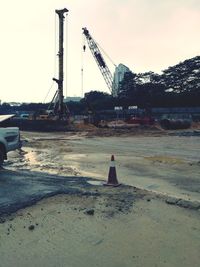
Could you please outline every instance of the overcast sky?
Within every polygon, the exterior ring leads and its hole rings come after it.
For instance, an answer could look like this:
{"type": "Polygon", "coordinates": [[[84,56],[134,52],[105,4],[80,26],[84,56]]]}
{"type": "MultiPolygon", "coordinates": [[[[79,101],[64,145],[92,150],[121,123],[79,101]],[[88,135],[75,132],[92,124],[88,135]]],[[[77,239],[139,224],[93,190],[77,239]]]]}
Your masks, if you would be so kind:
{"type": "MultiPolygon", "coordinates": [[[[65,55],[68,63],[65,69],[66,76],[64,94],[70,96],[81,96],[81,69],[83,61],[83,69],[84,93],[94,89],[109,92],[88,47],[83,57],[82,52],[83,37],[81,28],[86,26],[94,38],[116,64],[123,63],[135,72],[142,72],[151,71],[160,72],[167,67],[200,54],[200,0],[194,0],[68,0],[50,0],[46,1],[36,0],[10,0],[0,2],[0,31],[1,35],[0,50],[0,66],[1,74],[0,87],[1,93],[0,100],[7,102],[13,101],[28,102],[43,102],[52,83],[52,78],[56,76],[55,67],[55,55],[58,51],[55,47],[55,22],[59,21],[55,14],[55,10],[66,7],[69,11],[65,27],[67,34],[68,45],[65,44],[65,55]]],[[[56,89],[56,83],[51,89],[46,101],[50,101],[56,89]]],[[[105,58],[112,72],[115,67],[105,58]]]]}

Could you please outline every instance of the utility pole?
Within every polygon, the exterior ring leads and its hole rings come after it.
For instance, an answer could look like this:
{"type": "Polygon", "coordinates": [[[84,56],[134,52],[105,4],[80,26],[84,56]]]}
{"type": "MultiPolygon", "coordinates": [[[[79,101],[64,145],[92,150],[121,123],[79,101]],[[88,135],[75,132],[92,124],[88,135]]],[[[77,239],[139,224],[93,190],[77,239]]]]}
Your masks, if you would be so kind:
{"type": "Polygon", "coordinates": [[[64,59],[63,61],[64,53],[64,49],[63,45],[64,39],[64,21],[65,17],[64,14],[67,13],[68,13],[68,9],[65,8],[60,10],[55,10],[56,13],[59,17],[59,50],[58,54],[59,62],[59,74],[58,72],[59,77],[58,79],[54,78],[53,79],[58,85],[58,104],[56,112],[59,116],[59,119],[63,119],[65,117],[66,113],[66,111],[64,107],[63,100],[64,96],[63,95],[63,86],[64,74],[63,69],[64,59]]]}

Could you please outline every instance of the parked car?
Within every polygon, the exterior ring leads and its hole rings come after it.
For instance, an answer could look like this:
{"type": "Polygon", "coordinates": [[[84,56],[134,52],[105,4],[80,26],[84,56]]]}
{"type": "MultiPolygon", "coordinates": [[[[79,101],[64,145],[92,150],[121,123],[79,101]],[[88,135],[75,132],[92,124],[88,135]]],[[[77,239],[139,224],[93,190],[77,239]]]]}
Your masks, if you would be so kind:
{"type": "MultiPolygon", "coordinates": [[[[20,132],[18,127],[0,127],[0,167],[7,158],[7,153],[10,151],[21,148],[20,132]]],[[[0,115],[0,122],[1,122],[13,116],[11,115],[0,115]]]]}

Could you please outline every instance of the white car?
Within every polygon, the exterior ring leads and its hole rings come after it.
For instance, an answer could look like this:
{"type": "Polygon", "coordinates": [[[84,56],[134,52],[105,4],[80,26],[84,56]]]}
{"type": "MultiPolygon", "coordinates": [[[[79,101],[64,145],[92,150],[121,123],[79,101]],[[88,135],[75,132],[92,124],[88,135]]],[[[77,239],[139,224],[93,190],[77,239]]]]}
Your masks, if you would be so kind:
{"type": "MultiPolygon", "coordinates": [[[[3,163],[5,159],[6,161],[7,157],[7,153],[10,151],[21,148],[20,132],[19,128],[15,127],[0,127],[0,167],[3,163]]],[[[0,122],[4,121],[12,117],[14,115],[0,115],[0,122]]]]}

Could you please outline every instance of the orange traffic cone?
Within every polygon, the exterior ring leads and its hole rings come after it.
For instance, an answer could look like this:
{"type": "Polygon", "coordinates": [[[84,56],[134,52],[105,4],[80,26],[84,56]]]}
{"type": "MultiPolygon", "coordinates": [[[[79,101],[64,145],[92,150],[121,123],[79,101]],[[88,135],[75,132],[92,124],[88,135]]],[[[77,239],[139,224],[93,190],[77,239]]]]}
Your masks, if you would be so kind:
{"type": "Polygon", "coordinates": [[[118,183],[116,171],[115,164],[114,155],[112,155],[111,158],[111,163],[108,176],[108,180],[107,183],[104,183],[105,186],[113,186],[115,187],[120,185],[122,185],[118,183]]]}

